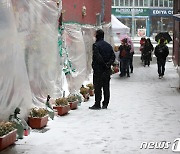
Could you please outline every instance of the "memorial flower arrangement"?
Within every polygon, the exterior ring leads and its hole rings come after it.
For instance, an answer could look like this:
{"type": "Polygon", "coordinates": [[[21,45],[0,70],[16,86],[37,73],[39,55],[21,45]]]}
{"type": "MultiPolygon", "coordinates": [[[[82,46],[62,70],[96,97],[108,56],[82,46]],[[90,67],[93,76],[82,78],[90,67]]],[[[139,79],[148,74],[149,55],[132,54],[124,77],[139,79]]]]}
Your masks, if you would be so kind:
{"type": "Polygon", "coordinates": [[[32,108],[30,112],[30,117],[43,117],[47,115],[48,113],[48,111],[44,108],[40,108],[34,107],[36,108],[32,108]]]}
{"type": "Polygon", "coordinates": [[[85,86],[89,88],[89,90],[94,90],[94,85],[91,83],[90,83],[85,86]]]}
{"type": "Polygon", "coordinates": [[[15,130],[15,125],[11,122],[0,122],[0,137],[5,135],[14,130],[15,130]]]}
{"type": "Polygon", "coordinates": [[[67,98],[63,97],[61,98],[59,98],[55,100],[55,105],[58,106],[64,106],[68,105],[68,101],[67,98]]]}

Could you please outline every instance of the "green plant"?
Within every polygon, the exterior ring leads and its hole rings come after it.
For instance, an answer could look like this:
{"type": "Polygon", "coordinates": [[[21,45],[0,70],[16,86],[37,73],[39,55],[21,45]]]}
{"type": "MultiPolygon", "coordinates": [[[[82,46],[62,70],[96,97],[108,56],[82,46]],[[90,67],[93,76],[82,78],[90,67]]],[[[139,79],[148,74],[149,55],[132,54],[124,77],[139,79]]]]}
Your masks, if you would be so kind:
{"type": "Polygon", "coordinates": [[[0,122],[0,137],[7,134],[12,131],[15,130],[15,125],[11,122],[0,122]]]}
{"type": "Polygon", "coordinates": [[[83,95],[87,94],[89,90],[90,89],[86,88],[82,85],[82,87],[80,89],[80,93],[83,95]]]}
{"type": "Polygon", "coordinates": [[[38,108],[34,107],[36,108],[32,108],[30,112],[30,116],[33,117],[43,117],[47,115],[48,113],[48,111],[44,108],[38,108]]]}
{"type": "Polygon", "coordinates": [[[89,89],[89,90],[93,90],[94,89],[94,85],[91,83],[90,83],[86,85],[89,89]]]}
{"type": "Polygon", "coordinates": [[[73,102],[79,99],[78,98],[76,95],[69,95],[67,98],[68,103],[69,102],[73,102]]]}
{"type": "Polygon", "coordinates": [[[59,98],[55,100],[55,105],[58,106],[63,106],[68,105],[68,103],[67,98],[63,97],[61,98],[59,98]]]}

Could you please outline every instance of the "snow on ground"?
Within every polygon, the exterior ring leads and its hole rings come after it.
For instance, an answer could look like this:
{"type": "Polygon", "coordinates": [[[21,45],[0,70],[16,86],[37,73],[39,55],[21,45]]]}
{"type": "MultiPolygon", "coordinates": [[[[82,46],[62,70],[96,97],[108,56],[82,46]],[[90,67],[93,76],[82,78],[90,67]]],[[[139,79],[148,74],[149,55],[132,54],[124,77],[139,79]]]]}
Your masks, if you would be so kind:
{"type": "Polygon", "coordinates": [[[88,102],[82,102],[81,106],[76,110],[71,110],[67,116],[56,116],[54,120],[49,120],[48,124],[43,133],[34,129],[29,136],[25,136],[23,140],[19,140],[13,145],[1,152],[1,154],[151,154],[169,154],[173,153],[171,149],[174,140],[180,136],[180,94],[177,89],[178,83],[178,76],[172,62],[167,62],[166,70],[164,79],[158,79],[157,71],[157,67],[154,60],[150,67],[143,67],[140,63],[139,57],[135,57],[135,65],[134,72],[130,78],[120,78],[118,74],[113,74],[111,82],[111,100],[107,110],[89,110],[88,107],[93,105],[94,101],[94,97],[91,97],[88,102]],[[164,141],[171,142],[169,149],[140,149],[141,143],[144,142],[152,142],[150,141],[157,142],[164,141]]]}

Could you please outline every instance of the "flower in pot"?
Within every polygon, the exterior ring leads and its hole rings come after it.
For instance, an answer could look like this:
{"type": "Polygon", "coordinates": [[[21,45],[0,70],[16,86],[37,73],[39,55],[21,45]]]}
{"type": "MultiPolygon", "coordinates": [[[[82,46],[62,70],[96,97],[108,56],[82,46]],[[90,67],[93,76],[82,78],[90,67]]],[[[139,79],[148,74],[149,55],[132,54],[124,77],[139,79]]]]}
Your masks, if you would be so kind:
{"type": "Polygon", "coordinates": [[[0,122],[0,151],[12,144],[16,141],[16,132],[17,130],[15,129],[15,125],[11,122],[0,122]]]}
{"type": "Polygon", "coordinates": [[[54,107],[52,107],[58,111],[58,115],[63,115],[67,114],[70,109],[70,106],[68,102],[67,98],[63,97],[61,98],[59,98],[55,100],[55,105],[57,106],[54,107]]]}
{"type": "Polygon", "coordinates": [[[5,135],[14,130],[15,130],[15,125],[11,122],[1,122],[0,125],[0,137],[1,137],[5,135]]]}
{"type": "Polygon", "coordinates": [[[33,117],[37,117],[41,118],[42,117],[47,116],[48,112],[45,108],[38,108],[34,107],[36,108],[32,108],[30,112],[30,116],[33,117]]]}
{"type": "Polygon", "coordinates": [[[28,123],[32,129],[33,128],[39,129],[47,125],[48,119],[48,111],[44,108],[40,108],[34,107],[36,108],[32,108],[30,112],[30,116],[28,118],[28,123]]]}
{"type": "Polygon", "coordinates": [[[68,105],[68,103],[67,98],[63,97],[61,98],[59,98],[55,100],[55,105],[58,106],[63,106],[68,105]]]}
{"type": "Polygon", "coordinates": [[[89,89],[89,92],[90,96],[94,96],[94,85],[91,83],[90,83],[86,85],[89,89]]]}
{"type": "Polygon", "coordinates": [[[86,85],[90,90],[94,90],[94,85],[91,83],[90,83],[86,85]]]}
{"type": "Polygon", "coordinates": [[[84,97],[84,101],[90,100],[89,99],[89,89],[84,87],[84,85],[82,85],[81,89],[80,87],[80,92],[83,96],[84,97]]]}
{"type": "Polygon", "coordinates": [[[79,103],[77,95],[71,95],[73,94],[69,95],[67,98],[67,102],[68,101],[70,105],[70,109],[77,109],[78,105],[78,101],[79,103]]]}

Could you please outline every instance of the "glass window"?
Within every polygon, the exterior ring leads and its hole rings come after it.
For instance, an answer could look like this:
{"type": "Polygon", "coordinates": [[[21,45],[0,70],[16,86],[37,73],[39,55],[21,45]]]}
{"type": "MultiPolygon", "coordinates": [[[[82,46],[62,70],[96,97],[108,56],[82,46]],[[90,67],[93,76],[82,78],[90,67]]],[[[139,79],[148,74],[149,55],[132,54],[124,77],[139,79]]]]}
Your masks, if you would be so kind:
{"type": "Polygon", "coordinates": [[[138,6],[138,0],[135,0],[135,6],[138,6]]]}
{"type": "Polygon", "coordinates": [[[163,7],[163,0],[160,0],[159,5],[161,7],[163,7]]]}
{"type": "Polygon", "coordinates": [[[112,0],[112,6],[114,6],[115,2],[115,0],[112,0]]]}
{"type": "Polygon", "coordinates": [[[158,7],[158,0],[155,0],[155,2],[154,6],[158,7]]]}
{"type": "Polygon", "coordinates": [[[124,6],[124,0],[120,0],[120,6],[124,6]]]}
{"type": "Polygon", "coordinates": [[[133,6],[133,0],[130,0],[130,6],[133,6]]]}
{"type": "Polygon", "coordinates": [[[143,6],[143,0],[140,0],[139,2],[139,6],[143,6]]]}
{"type": "Polygon", "coordinates": [[[129,0],[125,0],[125,6],[129,6],[128,1],[129,0]]]}
{"type": "Polygon", "coordinates": [[[115,0],[115,6],[119,6],[119,0],[115,0]]]}
{"type": "Polygon", "coordinates": [[[148,6],[148,0],[144,0],[144,6],[148,6]]]}
{"type": "Polygon", "coordinates": [[[169,7],[173,7],[173,0],[169,0],[169,7]]]}
{"type": "Polygon", "coordinates": [[[168,0],[164,0],[164,7],[168,7],[168,0]]]}
{"type": "Polygon", "coordinates": [[[153,6],[153,1],[155,0],[150,0],[150,6],[153,6]]]}

